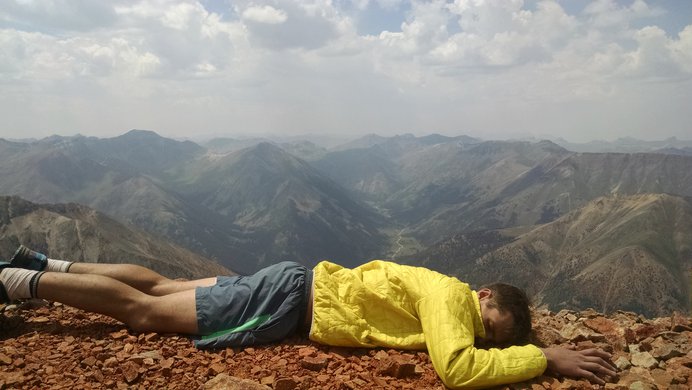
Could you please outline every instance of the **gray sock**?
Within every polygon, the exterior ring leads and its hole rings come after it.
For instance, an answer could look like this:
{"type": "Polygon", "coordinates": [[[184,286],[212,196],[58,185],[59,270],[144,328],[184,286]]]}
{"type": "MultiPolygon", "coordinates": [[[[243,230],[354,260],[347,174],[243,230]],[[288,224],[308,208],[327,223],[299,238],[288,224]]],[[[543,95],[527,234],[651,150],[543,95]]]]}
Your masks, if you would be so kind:
{"type": "Polygon", "coordinates": [[[40,278],[44,272],[24,269],[20,268],[5,268],[0,273],[0,280],[5,288],[8,296],[11,300],[32,298],[36,297],[36,292],[40,278]]]}

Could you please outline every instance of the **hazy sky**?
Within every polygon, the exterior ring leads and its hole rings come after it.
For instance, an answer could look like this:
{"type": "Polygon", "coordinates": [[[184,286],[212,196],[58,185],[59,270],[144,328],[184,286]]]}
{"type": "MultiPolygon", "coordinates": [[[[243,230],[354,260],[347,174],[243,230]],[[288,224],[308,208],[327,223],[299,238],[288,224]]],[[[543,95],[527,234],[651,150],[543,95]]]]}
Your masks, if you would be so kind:
{"type": "Polygon", "coordinates": [[[1,0],[0,9],[0,138],[42,137],[53,134],[115,136],[134,128],[153,130],[164,136],[193,138],[212,135],[377,134],[464,134],[489,139],[527,136],[562,137],[575,142],[631,136],[644,139],[692,138],[692,0],[549,0],[545,1],[499,0],[414,1],[392,0],[228,1],[136,0],[1,0]]]}

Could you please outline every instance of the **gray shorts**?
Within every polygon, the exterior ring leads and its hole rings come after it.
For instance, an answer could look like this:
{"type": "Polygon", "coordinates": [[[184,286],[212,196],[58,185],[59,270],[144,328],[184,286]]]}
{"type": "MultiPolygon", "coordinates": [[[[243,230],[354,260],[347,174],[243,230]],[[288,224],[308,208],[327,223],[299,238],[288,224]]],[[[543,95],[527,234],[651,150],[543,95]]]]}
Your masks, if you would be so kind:
{"type": "Polygon", "coordinates": [[[198,287],[195,292],[197,320],[200,338],[194,341],[198,348],[222,348],[230,346],[241,346],[268,343],[279,341],[300,329],[304,322],[312,280],[312,271],[295,262],[282,262],[263,269],[252,275],[244,276],[218,277],[215,285],[207,287],[198,287]]]}

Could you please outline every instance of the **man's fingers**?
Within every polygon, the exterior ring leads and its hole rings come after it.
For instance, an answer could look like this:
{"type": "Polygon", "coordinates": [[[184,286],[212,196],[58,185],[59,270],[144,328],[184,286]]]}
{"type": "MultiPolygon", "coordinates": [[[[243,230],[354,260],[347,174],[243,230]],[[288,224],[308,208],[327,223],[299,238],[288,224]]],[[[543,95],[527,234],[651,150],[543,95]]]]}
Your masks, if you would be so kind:
{"type": "Polygon", "coordinates": [[[593,368],[591,371],[595,370],[603,374],[608,375],[614,376],[617,372],[617,368],[613,366],[610,362],[600,357],[592,356],[588,356],[586,361],[589,363],[594,364],[593,368]]]}
{"type": "Polygon", "coordinates": [[[589,363],[583,363],[580,367],[582,370],[586,370],[595,374],[598,374],[606,376],[615,376],[616,372],[611,370],[604,366],[598,363],[591,362],[589,363]]]}
{"type": "Polygon", "coordinates": [[[610,360],[612,356],[608,353],[600,349],[590,348],[592,349],[587,349],[580,351],[583,355],[590,356],[594,356],[599,357],[606,360],[610,360]]]}
{"type": "Polygon", "coordinates": [[[585,378],[591,382],[596,383],[600,385],[605,385],[605,381],[596,375],[591,371],[582,369],[579,376],[585,378]]]}
{"type": "Polygon", "coordinates": [[[593,368],[603,374],[612,376],[617,374],[617,369],[610,361],[610,354],[599,350],[586,350],[593,353],[586,353],[585,357],[588,362],[598,364],[593,368]]]}

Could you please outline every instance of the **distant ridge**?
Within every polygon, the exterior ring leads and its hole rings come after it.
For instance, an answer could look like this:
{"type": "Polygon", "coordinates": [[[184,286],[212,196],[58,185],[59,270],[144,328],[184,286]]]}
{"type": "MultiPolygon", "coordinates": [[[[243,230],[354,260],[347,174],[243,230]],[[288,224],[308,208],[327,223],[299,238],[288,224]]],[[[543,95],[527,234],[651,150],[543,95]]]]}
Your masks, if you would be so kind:
{"type": "Polygon", "coordinates": [[[458,240],[438,244],[423,254],[428,266],[457,275],[477,286],[499,280],[512,283],[526,289],[535,299],[536,304],[546,304],[553,310],[580,307],[592,307],[601,311],[628,310],[647,315],[668,316],[673,310],[688,311],[690,306],[690,270],[692,266],[692,198],[684,198],[662,194],[639,194],[641,195],[601,197],[550,223],[537,227],[509,242],[511,238],[500,239],[494,247],[491,241],[480,235],[477,243],[458,240]],[[479,253],[477,258],[463,260],[452,258],[462,244],[480,248],[483,242],[491,243],[486,254],[479,253]]]}
{"type": "Polygon", "coordinates": [[[48,253],[51,257],[81,262],[132,263],[146,266],[172,278],[196,278],[227,274],[229,270],[210,260],[142,231],[127,227],[90,208],[75,204],[35,204],[17,197],[0,196],[0,259],[9,259],[20,243],[48,253]]]}

